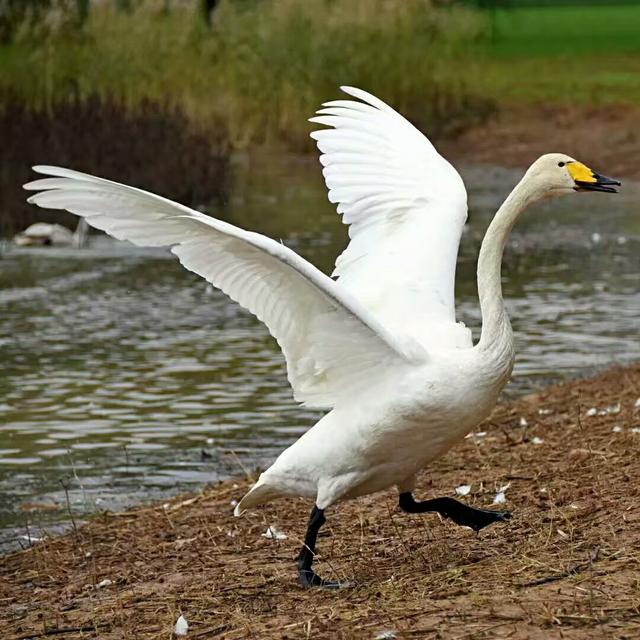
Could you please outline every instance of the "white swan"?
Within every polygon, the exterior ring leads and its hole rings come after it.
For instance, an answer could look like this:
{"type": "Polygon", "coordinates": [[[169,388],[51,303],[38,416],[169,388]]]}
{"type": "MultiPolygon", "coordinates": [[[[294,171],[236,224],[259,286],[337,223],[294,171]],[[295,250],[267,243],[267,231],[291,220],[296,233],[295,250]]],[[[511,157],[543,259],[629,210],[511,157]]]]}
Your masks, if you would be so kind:
{"type": "Polygon", "coordinates": [[[85,219],[81,217],[74,233],[66,227],[59,224],[40,222],[32,224],[23,231],[14,236],[13,241],[17,246],[65,246],[72,245],[77,248],[81,248],[85,246],[88,234],[88,226],[85,219]]]}
{"type": "Polygon", "coordinates": [[[586,190],[613,191],[618,182],[595,174],[584,165],[563,154],[547,154],[534,163],[498,211],[483,240],[478,263],[478,287],[483,319],[481,338],[474,347],[469,330],[454,320],[454,279],[458,246],[467,211],[466,192],[459,174],[415,127],[383,102],[362,90],[345,87],[344,92],[360,100],[328,101],[312,120],[330,128],[312,133],[318,144],[329,194],[349,228],[350,244],[336,262],[335,282],[281,243],[207,216],[148,192],[66,169],[42,166],[33,169],[50,177],[24,185],[37,192],[28,201],[44,207],[67,210],[86,218],[90,225],[139,245],[169,246],[187,269],[199,274],[263,320],[282,348],[295,398],[310,406],[331,409],[320,421],[280,455],[236,507],[236,514],[279,496],[293,495],[315,497],[315,505],[298,562],[302,584],[334,586],[318,577],[311,568],[318,529],[324,522],[324,509],[337,502],[397,485],[402,509],[412,512],[434,511],[477,530],[509,514],[475,509],[447,497],[417,503],[412,495],[417,472],[446,451],[489,414],[512,371],[514,352],[512,333],[501,292],[501,259],[507,237],[520,212],[540,198],[586,190]]]}

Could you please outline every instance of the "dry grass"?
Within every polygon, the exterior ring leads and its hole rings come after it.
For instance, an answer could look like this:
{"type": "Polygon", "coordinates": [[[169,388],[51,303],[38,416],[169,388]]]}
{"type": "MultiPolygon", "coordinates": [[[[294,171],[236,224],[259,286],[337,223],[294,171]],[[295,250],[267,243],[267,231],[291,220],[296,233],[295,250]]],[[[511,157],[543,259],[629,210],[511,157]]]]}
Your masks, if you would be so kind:
{"type": "Polygon", "coordinates": [[[223,130],[234,148],[285,146],[292,151],[311,150],[307,119],[323,101],[338,97],[338,85],[351,83],[377,93],[417,122],[428,122],[431,132],[449,132],[481,120],[493,109],[493,102],[468,90],[465,80],[450,68],[461,64],[471,76],[476,61],[473,53],[480,45],[486,24],[480,14],[464,6],[442,6],[430,0],[329,0],[261,0],[257,2],[221,1],[214,15],[212,29],[205,29],[199,17],[200,1],[179,3],[167,14],[164,0],[143,0],[132,4],[132,12],[115,11],[113,2],[92,3],[94,9],[81,29],[72,21],[41,25],[0,49],[0,89],[15,94],[31,106],[41,108],[70,99],[110,98],[132,109],[146,100],[179,108],[193,125],[206,132],[223,130]]]}
{"type": "Polygon", "coordinates": [[[486,436],[468,439],[422,476],[417,493],[421,497],[451,495],[458,484],[471,483],[470,503],[489,506],[498,486],[511,482],[506,494],[514,520],[476,535],[433,516],[408,516],[397,509],[395,492],[368,497],[330,511],[325,537],[319,540],[319,572],[326,577],[356,580],[356,587],[338,592],[305,591],[295,582],[294,561],[311,504],[302,500],[282,501],[240,519],[232,518],[230,502],[243,494],[248,481],[226,482],[169,503],[117,514],[105,514],[66,536],[38,544],[32,549],[0,559],[1,638],[48,638],[169,638],[180,611],[190,623],[189,638],[371,638],[385,630],[393,630],[398,638],[636,638],[640,636],[640,576],[639,444],[640,408],[633,406],[640,395],[640,364],[629,368],[613,370],[593,379],[560,385],[514,404],[499,406],[484,427],[486,436]],[[288,533],[288,540],[272,541],[260,536],[271,523],[288,533]],[[591,406],[601,410],[620,404],[620,410],[588,417],[591,406]]]}

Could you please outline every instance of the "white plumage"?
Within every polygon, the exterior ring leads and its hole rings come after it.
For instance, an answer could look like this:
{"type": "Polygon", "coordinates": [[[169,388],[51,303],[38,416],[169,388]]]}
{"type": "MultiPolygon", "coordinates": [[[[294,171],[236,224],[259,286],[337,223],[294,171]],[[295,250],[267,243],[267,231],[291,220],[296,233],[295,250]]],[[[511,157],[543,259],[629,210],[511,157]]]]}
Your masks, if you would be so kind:
{"type": "Polygon", "coordinates": [[[336,261],[335,273],[342,287],[354,293],[390,330],[414,336],[424,344],[470,344],[471,334],[455,323],[454,285],[457,254],[462,230],[467,217],[467,194],[460,175],[412,124],[380,100],[359,89],[343,87],[343,91],[365,102],[339,100],[325,103],[312,122],[333,127],[310,134],[317,142],[330,202],[335,203],[344,223],[349,225],[350,244],[336,261]]]}
{"type": "Polygon", "coordinates": [[[288,377],[297,400],[315,407],[331,407],[375,365],[418,361],[426,357],[424,350],[416,341],[395,337],[347,291],[283,244],[261,235],[246,231],[145,191],[67,169],[36,165],[35,171],[54,177],[37,180],[24,186],[28,189],[43,190],[29,198],[29,202],[53,209],[64,209],[84,217],[90,225],[115,237],[142,246],[169,246],[185,267],[206,279],[263,321],[281,346],[287,362],[288,377]]]}
{"type": "Polygon", "coordinates": [[[469,331],[455,321],[454,299],[456,255],[467,212],[465,187],[458,173],[414,126],[379,99],[357,88],[342,88],[356,100],[328,101],[311,121],[329,127],[314,133],[330,198],[349,227],[350,244],[336,262],[334,281],[279,242],[215,219],[151,193],[67,169],[40,165],[33,169],[49,176],[24,186],[37,192],[28,200],[40,206],[71,211],[112,236],[145,246],[168,246],[186,268],[205,278],[263,321],[282,348],[295,398],[310,406],[332,409],[313,427],[282,453],[235,508],[237,513],[281,495],[301,495],[315,498],[316,504],[299,561],[301,581],[307,585],[326,584],[311,571],[316,531],[324,522],[323,510],[337,501],[398,485],[404,510],[436,510],[458,522],[479,528],[507,516],[434,501],[415,503],[407,497],[414,486],[416,473],[453,445],[489,414],[511,373],[514,352],[511,329],[501,296],[500,267],[506,239],[518,215],[530,204],[543,197],[588,189],[608,191],[618,182],[603,178],[564,154],[548,154],[535,162],[496,214],[483,241],[478,264],[478,287],[483,316],[482,337],[474,347],[469,331]]]}

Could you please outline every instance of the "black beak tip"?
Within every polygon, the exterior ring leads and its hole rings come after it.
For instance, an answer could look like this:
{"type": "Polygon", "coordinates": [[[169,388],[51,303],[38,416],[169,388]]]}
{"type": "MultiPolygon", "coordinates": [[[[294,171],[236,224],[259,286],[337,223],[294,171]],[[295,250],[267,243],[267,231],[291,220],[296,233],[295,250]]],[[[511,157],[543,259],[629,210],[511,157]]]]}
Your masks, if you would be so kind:
{"type": "Polygon", "coordinates": [[[616,193],[618,192],[616,188],[621,186],[621,181],[594,173],[595,182],[590,182],[576,181],[577,190],[582,191],[597,191],[611,193],[616,193]]]}

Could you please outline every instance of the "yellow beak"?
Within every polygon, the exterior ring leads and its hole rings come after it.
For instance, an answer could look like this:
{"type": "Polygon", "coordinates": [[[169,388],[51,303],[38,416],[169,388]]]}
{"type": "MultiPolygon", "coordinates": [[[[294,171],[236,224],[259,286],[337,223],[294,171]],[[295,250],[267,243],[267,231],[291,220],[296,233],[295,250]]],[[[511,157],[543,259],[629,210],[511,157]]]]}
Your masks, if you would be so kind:
{"type": "Polygon", "coordinates": [[[615,193],[618,191],[613,187],[621,185],[620,181],[598,174],[582,163],[574,161],[567,164],[567,168],[574,181],[577,186],[574,187],[576,191],[599,191],[604,192],[615,193]]]}

